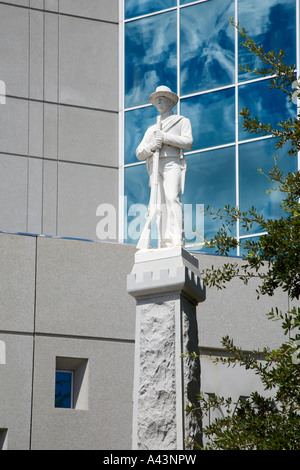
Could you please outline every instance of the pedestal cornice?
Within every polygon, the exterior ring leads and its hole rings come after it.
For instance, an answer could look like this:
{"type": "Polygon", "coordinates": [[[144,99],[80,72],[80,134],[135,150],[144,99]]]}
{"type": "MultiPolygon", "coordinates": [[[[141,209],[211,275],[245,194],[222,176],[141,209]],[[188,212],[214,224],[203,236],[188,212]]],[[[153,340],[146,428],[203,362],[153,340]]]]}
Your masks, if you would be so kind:
{"type": "Polygon", "coordinates": [[[131,273],[127,277],[127,290],[129,294],[136,298],[163,293],[177,292],[187,296],[196,304],[205,300],[205,287],[199,271],[198,260],[186,250],[182,247],[173,247],[169,248],[146,250],[142,252],[138,251],[135,256],[135,263],[131,273]]]}

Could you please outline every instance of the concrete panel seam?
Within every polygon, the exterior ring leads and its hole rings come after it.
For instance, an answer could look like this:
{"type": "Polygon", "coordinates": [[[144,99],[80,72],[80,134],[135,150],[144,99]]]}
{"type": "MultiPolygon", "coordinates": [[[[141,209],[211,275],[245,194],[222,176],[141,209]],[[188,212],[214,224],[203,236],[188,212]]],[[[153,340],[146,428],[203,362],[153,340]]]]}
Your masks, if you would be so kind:
{"type": "Polygon", "coordinates": [[[51,338],[49,337],[58,338],[72,339],[83,340],[87,340],[103,342],[120,343],[131,344],[135,344],[135,339],[117,338],[105,337],[91,336],[79,335],[69,334],[49,333],[39,332],[35,332],[35,336],[38,337],[44,337],[51,338]]]}
{"type": "Polygon", "coordinates": [[[112,166],[100,164],[96,164],[87,162],[82,162],[69,160],[59,159],[54,159],[49,157],[45,157],[34,155],[29,155],[14,153],[0,151],[0,155],[9,155],[19,157],[23,157],[28,158],[37,159],[45,161],[55,162],[66,163],[82,165],[95,167],[111,169],[118,170],[118,166],[112,166]]]}
{"type": "Polygon", "coordinates": [[[35,98],[31,98],[21,96],[13,95],[6,94],[6,98],[17,99],[35,102],[43,104],[48,104],[67,107],[77,108],[86,110],[103,112],[108,113],[117,114],[120,112],[117,110],[115,110],[100,108],[85,106],[69,103],[59,102],[48,100],[43,100],[35,98]]]}
{"type": "Polygon", "coordinates": [[[30,426],[29,445],[29,449],[33,448],[32,447],[32,435],[33,413],[33,402],[34,382],[35,360],[35,337],[36,319],[36,315],[37,305],[36,301],[37,297],[37,267],[38,263],[37,256],[37,238],[36,236],[35,243],[35,268],[34,291],[34,310],[33,314],[34,316],[33,321],[33,325],[32,348],[32,376],[31,381],[32,379],[31,388],[31,397],[30,420],[30,426]]]}
{"type": "Polygon", "coordinates": [[[38,11],[45,13],[53,14],[81,19],[90,21],[94,21],[102,23],[106,23],[119,26],[119,23],[114,21],[109,20],[105,20],[91,17],[85,17],[78,15],[49,10],[37,8],[38,7],[32,7],[21,5],[17,5],[1,1],[0,0],[0,5],[11,7],[19,8],[27,10],[38,11]]]}

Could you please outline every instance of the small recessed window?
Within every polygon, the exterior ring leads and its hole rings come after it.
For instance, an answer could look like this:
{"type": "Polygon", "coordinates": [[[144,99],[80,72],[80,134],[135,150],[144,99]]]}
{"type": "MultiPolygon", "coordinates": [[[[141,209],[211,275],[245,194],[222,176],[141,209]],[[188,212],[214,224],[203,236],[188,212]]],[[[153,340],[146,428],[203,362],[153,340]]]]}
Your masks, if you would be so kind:
{"type": "Polygon", "coordinates": [[[7,440],[8,434],[8,429],[6,428],[0,428],[0,450],[8,450],[8,438],[7,440]]]}
{"type": "Polygon", "coordinates": [[[73,371],[60,370],[56,370],[55,394],[55,408],[73,408],[73,378],[74,374],[73,371]]]}
{"type": "Polygon", "coordinates": [[[87,410],[88,408],[88,359],[67,357],[56,357],[55,382],[55,408],[63,408],[87,410]]]}

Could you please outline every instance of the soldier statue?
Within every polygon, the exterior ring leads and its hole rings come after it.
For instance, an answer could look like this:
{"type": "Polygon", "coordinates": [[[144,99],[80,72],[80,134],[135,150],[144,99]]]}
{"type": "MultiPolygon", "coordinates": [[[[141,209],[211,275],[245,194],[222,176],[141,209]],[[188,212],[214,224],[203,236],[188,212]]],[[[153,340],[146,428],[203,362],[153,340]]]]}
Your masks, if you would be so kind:
{"type": "Polygon", "coordinates": [[[181,195],[184,191],[186,161],[183,154],[183,150],[192,150],[193,140],[190,120],[182,116],[173,114],[173,108],[178,102],[178,96],[165,86],[159,86],[149,97],[150,103],[156,107],[159,113],[156,124],[148,128],[141,142],[136,150],[136,155],[139,160],[146,160],[148,170],[150,177],[149,183],[151,190],[147,220],[137,246],[138,249],[150,249],[150,228],[155,218],[158,230],[158,248],[164,248],[184,245],[184,225],[181,195]]]}

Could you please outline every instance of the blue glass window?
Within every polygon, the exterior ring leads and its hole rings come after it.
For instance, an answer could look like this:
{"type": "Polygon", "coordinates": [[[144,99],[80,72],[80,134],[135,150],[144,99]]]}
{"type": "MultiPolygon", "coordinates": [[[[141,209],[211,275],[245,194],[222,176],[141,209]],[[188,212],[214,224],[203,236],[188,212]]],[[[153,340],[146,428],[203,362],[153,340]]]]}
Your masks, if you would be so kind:
{"type": "Polygon", "coordinates": [[[73,390],[73,371],[56,371],[55,390],[55,408],[72,408],[73,406],[72,400],[73,390]]]}
{"type": "MultiPolygon", "coordinates": [[[[235,146],[220,149],[216,149],[194,155],[187,156],[187,166],[185,190],[182,200],[183,204],[192,204],[194,211],[203,204],[205,209],[208,205],[216,211],[221,208],[226,204],[235,205],[235,146]]],[[[212,237],[220,225],[219,221],[213,219],[211,216],[205,215],[204,220],[204,234],[207,239],[212,237]]],[[[194,227],[196,227],[196,217],[194,220],[194,227]]],[[[233,236],[237,235],[234,232],[233,236]]]]}
{"type": "Polygon", "coordinates": [[[136,17],[142,15],[144,15],[158,11],[174,7],[177,5],[177,0],[125,0],[125,18],[127,19],[136,17]]]}
{"type": "MultiPolygon", "coordinates": [[[[256,42],[264,47],[265,52],[273,50],[277,51],[284,50],[286,53],[286,60],[288,64],[295,64],[296,58],[296,0],[239,0],[238,9],[239,7],[239,24],[244,27],[248,35],[256,42]]],[[[239,44],[239,65],[243,65],[248,64],[251,69],[262,65],[258,58],[244,47],[239,44]]],[[[240,80],[255,78],[255,74],[246,73],[239,71],[239,76],[240,80]]]]}
{"type": "MultiPolygon", "coordinates": [[[[274,150],[274,138],[270,138],[239,145],[239,183],[240,207],[242,211],[247,210],[253,206],[266,218],[277,218],[283,215],[280,205],[282,198],[282,194],[278,191],[271,191],[270,195],[265,192],[270,189],[270,184],[266,177],[258,172],[259,167],[266,174],[271,170],[274,165],[273,155],[278,156],[277,162],[280,169],[286,172],[296,171],[296,158],[292,157],[287,154],[287,149],[274,150]]],[[[241,226],[239,234],[244,235],[259,232],[260,228],[256,225],[250,232],[246,232],[241,226]]]]}
{"type": "MultiPolygon", "coordinates": [[[[190,0],[180,0],[180,4],[182,5],[186,5],[187,4],[192,3],[193,0],[192,1],[190,0]]],[[[210,1],[214,1],[212,0],[202,0],[203,2],[210,1]]]]}
{"type": "Polygon", "coordinates": [[[201,149],[235,142],[235,92],[233,88],[223,90],[204,94],[181,100],[181,114],[190,119],[192,126],[194,143],[193,150],[201,149]]]}
{"type": "Polygon", "coordinates": [[[145,218],[147,211],[150,196],[149,177],[146,164],[141,164],[134,166],[125,168],[125,184],[124,193],[126,198],[125,211],[125,219],[126,223],[124,237],[125,243],[136,244],[139,238],[141,231],[145,224],[146,220],[145,218]]]}
{"type": "MultiPolygon", "coordinates": [[[[269,80],[265,80],[239,86],[239,110],[246,107],[250,110],[252,117],[258,117],[260,122],[270,124],[275,128],[279,122],[295,116],[296,108],[295,104],[288,101],[288,97],[280,90],[269,90],[270,83],[269,80]]],[[[243,118],[239,115],[239,139],[242,140],[257,137],[257,135],[245,132],[242,126],[243,118]]]]}
{"type": "Polygon", "coordinates": [[[156,117],[158,113],[155,107],[151,105],[150,107],[141,108],[125,112],[125,164],[136,163],[138,162],[135,152],[137,147],[141,141],[147,128],[152,125],[156,122],[156,117]]]}
{"type": "Polygon", "coordinates": [[[228,21],[229,16],[234,16],[234,0],[212,0],[212,1],[201,3],[181,9],[180,21],[181,27],[180,39],[181,39],[180,55],[181,63],[181,94],[188,94],[215,88],[235,83],[234,82],[234,28],[228,21]]]}
{"type": "Polygon", "coordinates": [[[125,107],[127,108],[147,104],[150,95],[159,85],[163,85],[167,86],[176,92],[177,88],[177,18],[176,11],[172,11],[157,15],[127,23],[125,27],[125,48],[126,52],[125,63],[125,107]]]}

